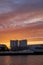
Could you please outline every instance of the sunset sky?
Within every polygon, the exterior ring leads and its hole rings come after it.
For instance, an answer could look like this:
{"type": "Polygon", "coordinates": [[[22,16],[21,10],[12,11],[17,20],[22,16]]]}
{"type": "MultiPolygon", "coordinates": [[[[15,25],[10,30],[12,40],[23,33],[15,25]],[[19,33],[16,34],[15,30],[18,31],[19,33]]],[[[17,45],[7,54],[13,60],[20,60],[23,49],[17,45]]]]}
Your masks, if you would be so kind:
{"type": "Polygon", "coordinates": [[[0,0],[0,43],[2,44],[6,44],[9,48],[10,46],[10,40],[16,40],[19,39],[17,40],[26,39],[28,40],[28,44],[37,44],[41,43],[39,44],[43,43],[43,0],[0,0]]]}

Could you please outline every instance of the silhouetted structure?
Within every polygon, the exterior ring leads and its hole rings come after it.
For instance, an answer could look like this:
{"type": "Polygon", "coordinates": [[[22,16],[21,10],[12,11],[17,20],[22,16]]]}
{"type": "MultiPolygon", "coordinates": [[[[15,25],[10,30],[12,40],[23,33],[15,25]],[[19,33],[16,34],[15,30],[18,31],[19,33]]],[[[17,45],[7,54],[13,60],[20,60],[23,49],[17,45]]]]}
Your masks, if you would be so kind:
{"type": "Polygon", "coordinates": [[[15,50],[15,52],[18,48],[18,40],[10,40],[10,44],[11,50],[15,50]]]}
{"type": "Polygon", "coordinates": [[[4,44],[0,44],[0,51],[9,51],[8,47],[4,44]]]}
{"type": "Polygon", "coordinates": [[[27,40],[20,40],[19,43],[19,49],[22,50],[28,49],[27,42],[27,40]]]}
{"type": "Polygon", "coordinates": [[[43,44],[36,44],[34,45],[29,45],[29,49],[30,49],[36,52],[43,52],[43,44]]]}
{"type": "Polygon", "coordinates": [[[27,45],[27,40],[20,40],[19,42],[19,46],[22,47],[26,47],[27,45]]]}

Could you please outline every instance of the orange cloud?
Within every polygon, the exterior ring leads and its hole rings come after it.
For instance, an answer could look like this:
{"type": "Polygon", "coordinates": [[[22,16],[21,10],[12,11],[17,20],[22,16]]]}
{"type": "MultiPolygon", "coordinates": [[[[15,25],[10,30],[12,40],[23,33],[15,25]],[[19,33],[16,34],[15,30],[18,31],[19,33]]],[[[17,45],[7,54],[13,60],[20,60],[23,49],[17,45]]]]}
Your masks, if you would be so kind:
{"type": "Polygon", "coordinates": [[[39,41],[40,42],[40,41],[43,41],[43,1],[41,0],[40,1],[34,0],[33,1],[32,0],[18,0],[17,2],[16,0],[10,0],[6,2],[5,1],[2,2],[2,0],[0,0],[0,1],[2,4],[0,4],[1,6],[0,6],[0,43],[5,43],[7,46],[11,46],[9,45],[10,43],[9,43],[12,38],[12,40],[15,40],[15,39],[26,39],[29,40],[31,42],[31,41],[35,41],[36,42],[36,41],[39,41]],[[6,8],[8,8],[6,9],[6,8]],[[34,1],[34,2],[33,2],[34,1]],[[33,6],[34,5],[34,6],[33,6]],[[7,10],[8,9],[8,10],[7,10]],[[4,11],[5,10],[5,11],[4,11]]]}

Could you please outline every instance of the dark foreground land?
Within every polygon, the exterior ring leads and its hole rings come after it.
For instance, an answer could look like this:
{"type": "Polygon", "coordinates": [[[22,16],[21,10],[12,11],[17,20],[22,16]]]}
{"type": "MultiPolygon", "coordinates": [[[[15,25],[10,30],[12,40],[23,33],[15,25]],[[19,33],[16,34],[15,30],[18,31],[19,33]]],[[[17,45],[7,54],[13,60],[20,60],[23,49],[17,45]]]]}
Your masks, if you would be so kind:
{"type": "Polygon", "coordinates": [[[41,45],[31,45],[24,47],[14,47],[13,49],[9,49],[9,51],[6,47],[3,51],[3,48],[1,45],[2,48],[0,48],[0,55],[43,55],[43,44],[39,44],[41,45]]]}

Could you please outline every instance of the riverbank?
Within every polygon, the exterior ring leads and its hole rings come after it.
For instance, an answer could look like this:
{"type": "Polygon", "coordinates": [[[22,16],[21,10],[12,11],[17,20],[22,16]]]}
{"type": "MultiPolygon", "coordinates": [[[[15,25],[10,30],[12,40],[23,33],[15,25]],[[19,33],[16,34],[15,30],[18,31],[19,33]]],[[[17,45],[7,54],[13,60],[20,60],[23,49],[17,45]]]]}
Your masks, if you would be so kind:
{"type": "Polygon", "coordinates": [[[17,51],[19,52],[15,51],[16,52],[12,51],[6,51],[4,52],[0,52],[0,55],[43,55],[43,52],[32,52],[34,51],[29,52],[17,51]]]}

